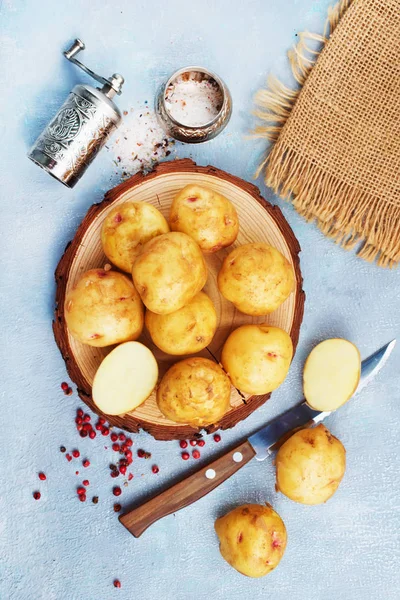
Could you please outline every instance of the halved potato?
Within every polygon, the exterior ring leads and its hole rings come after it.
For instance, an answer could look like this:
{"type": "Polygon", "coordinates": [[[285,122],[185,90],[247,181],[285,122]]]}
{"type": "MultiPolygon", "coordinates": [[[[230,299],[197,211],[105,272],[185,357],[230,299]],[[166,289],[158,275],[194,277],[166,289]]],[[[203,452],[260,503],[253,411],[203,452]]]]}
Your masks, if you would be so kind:
{"type": "Polygon", "coordinates": [[[304,395],[309,406],[315,410],[328,411],[336,410],[351,398],[359,383],[361,368],[361,360],[359,351],[355,345],[344,339],[335,338],[323,341],[314,348],[309,355],[304,366],[303,379],[304,395]]]}
{"type": "Polygon", "coordinates": [[[155,357],[147,347],[138,342],[126,342],[118,346],[104,358],[97,371],[93,382],[92,391],[93,400],[100,410],[106,414],[115,415],[122,415],[133,410],[145,401],[152,392],[156,385],[158,377],[158,367],[155,357]]]}

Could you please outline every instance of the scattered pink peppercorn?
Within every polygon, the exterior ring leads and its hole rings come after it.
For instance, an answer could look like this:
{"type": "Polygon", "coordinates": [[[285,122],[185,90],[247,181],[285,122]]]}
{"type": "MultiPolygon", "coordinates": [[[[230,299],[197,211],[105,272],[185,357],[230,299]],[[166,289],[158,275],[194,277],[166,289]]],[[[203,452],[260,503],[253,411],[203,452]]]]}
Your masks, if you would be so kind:
{"type": "Polygon", "coordinates": [[[80,485],[77,489],[77,494],[80,495],[85,494],[86,492],[85,488],[81,486],[80,485]]]}
{"type": "Polygon", "coordinates": [[[112,478],[115,478],[119,476],[120,472],[117,468],[116,470],[112,470],[110,474],[112,478]]]}
{"type": "Polygon", "coordinates": [[[45,481],[46,480],[46,476],[43,472],[39,472],[38,476],[41,481],[45,481]]]}
{"type": "Polygon", "coordinates": [[[102,430],[103,426],[98,422],[97,424],[96,422],[95,429],[99,431],[102,430]]]}
{"type": "Polygon", "coordinates": [[[39,500],[41,497],[41,493],[39,491],[35,491],[34,493],[33,491],[33,496],[35,500],[39,500]]]}
{"type": "Polygon", "coordinates": [[[132,451],[130,450],[126,450],[125,453],[125,455],[127,459],[132,458],[132,451]]]}
{"type": "Polygon", "coordinates": [[[113,488],[113,492],[114,496],[118,496],[117,497],[121,495],[122,491],[120,487],[118,486],[117,486],[113,488]]]}
{"type": "Polygon", "coordinates": [[[129,448],[126,443],[122,443],[120,447],[120,448],[122,452],[126,452],[129,448]]]}
{"type": "Polygon", "coordinates": [[[115,579],[113,583],[114,587],[117,588],[121,588],[121,582],[117,579],[115,579]]]}
{"type": "Polygon", "coordinates": [[[71,462],[72,458],[72,457],[68,452],[66,455],[66,460],[67,458],[68,462],[71,462]]]}
{"type": "Polygon", "coordinates": [[[198,459],[200,458],[200,452],[198,450],[194,450],[192,453],[193,458],[198,459]]]}
{"type": "Polygon", "coordinates": [[[112,450],[116,452],[119,452],[120,448],[119,444],[117,443],[113,443],[112,446],[112,450]]]}
{"type": "Polygon", "coordinates": [[[120,433],[119,436],[118,435],[120,441],[124,442],[126,441],[126,437],[124,433],[120,433]]]}
{"type": "Polygon", "coordinates": [[[89,423],[84,423],[82,429],[87,432],[90,432],[92,429],[92,425],[89,423]]]}
{"type": "Polygon", "coordinates": [[[94,439],[96,436],[96,432],[92,429],[89,433],[89,437],[90,439],[94,439]]]}
{"type": "Polygon", "coordinates": [[[81,494],[78,496],[80,501],[83,502],[87,501],[86,500],[86,494],[81,494]]]}
{"type": "Polygon", "coordinates": [[[103,427],[101,432],[103,436],[108,436],[109,434],[109,429],[107,427],[103,427]]]}
{"type": "Polygon", "coordinates": [[[213,437],[214,441],[218,443],[219,442],[221,441],[221,436],[219,434],[215,434],[213,437]]]}
{"type": "Polygon", "coordinates": [[[92,498],[92,502],[95,504],[99,503],[98,502],[98,496],[95,496],[92,498]]]}
{"type": "Polygon", "coordinates": [[[120,512],[122,507],[121,506],[119,503],[115,503],[113,506],[114,512],[116,512],[116,513],[120,512]]]}
{"type": "Polygon", "coordinates": [[[189,442],[192,447],[196,446],[197,445],[197,441],[195,440],[190,440],[189,442]]]}
{"type": "Polygon", "coordinates": [[[145,455],[145,451],[142,449],[138,449],[137,454],[139,458],[143,458],[145,455]]]}
{"type": "Polygon", "coordinates": [[[89,467],[90,465],[90,461],[88,459],[84,459],[82,463],[85,468],[89,467]]]}
{"type": "Polygon", "coordinates": [[[91,416],[89,414],[85,414],[83,418],[83,421],[87,423],[91,421],[91,416]]]}
{"type": "Polygon", "coordinates": [[[81,425],[83,423],[83,419],[81,417],[77,417],[75,418],[75,422],[77,425],[81,425]]]}
{"type": "Polygon", "coordinates": [[[130,447],[134,444],[133,443],[132,439],[128,438],[127,438],[125,443],[126,445],[126,446],[130,447]]]}
{"type": "Polygon", "coordinates": [[[86,430],[82,430],[81,432],[80,430],[80,436],[83,438],[87,437],[88,433],[86,430]]]}
{"type": "Polygon", "coordinates": [[[100,425],[105,425],[106,421],[104,418],[100,417],[99,417],[98,421],[100,425]]]}
{"type": "Polygon", "coordinates": [[[159,467],[157,465],[153,465],[152,468],[152,472],[155,474],[159,473],[159,467]]]}
{"type": "Polygon", "coordinates": [[[75,474],[78,475],[79,475],[79,471],[76,471],[75,474]]]}
{"type": "Polygon", "coordinates": [[[198,446],[203,447],[205,446],[205,440],[201,440],[203,439],[200,440],[197,442],[198,446]]]}
{"type": "Polygon", "coordinates": [[[64,391],[65,395],[69,396],[72,395],[73,391],[72,388],[68,387],[68,388],[65,392],[64,391]]]}
{"type": "Polygon", "coordinates": [[[111,441],[113,442],[117,442],[118,440],[118,436],[117,434],[113,432],[110,437],[111,441]]]}
{"type": "Polygon", "coordinates": [[[60,452],[65,453],[66,451],[66,450],[65,446],[60,446],[60,452]]]}
{"type": "Polygon", "coordinates": [[[131,473],[129,473],[128,477],[128,481],[131,481],[133,479],[134,475],[131,473]]]}
{"type": "Polygon", "coordinates": [[[67,390],[69,386],[68,383],[64,382],[62,382],[61,384],[61,388],[64,392],[65,391],[67,390]]]}
{"type": "Polygon", "coordinates": [[[86,480],[82,480],[84,481],[82,482],[85,487],[87,487],[89,484],[90,483],[89,480],[85,479],[86,480]]]}
{"type": "Polygon", "coordinates": [[[125,465],[121,465],[119,468],[120,473],[123,475],[125,475],[127,470],[127,467],[125,465]]]}
{"type": "Polygon", "coordinates": [[[181,455],[183,460],[188,460],[190,457],[189,453],[187,452],[183,452],[181,455]]]}
{"type": "Polygon", "coordinates": [[[79,450],[74,450],[73,449],[72,454],[74,458],[78,458],[80,455],[80,454],[79,450]]]}
{"type": "Polygon", "coordinates": [[[185,440],[181,440],[179,444],[180,444],[180,448],[184,449],[187,448],[188,444],[189,443],[185,440]]]}
{"type": "Polygon", "coordinates": [[[127,462],[128,465],[132,464],[133,460],[133,458],[129,458],[128,457],[127,462]]]}
{"type": "Polygon", "coordinates": [[[78,408],[77,411],[77,416],[79,417],[83,417],[84,415],[84,413],[82,409],[80,408],[78,408]]]}

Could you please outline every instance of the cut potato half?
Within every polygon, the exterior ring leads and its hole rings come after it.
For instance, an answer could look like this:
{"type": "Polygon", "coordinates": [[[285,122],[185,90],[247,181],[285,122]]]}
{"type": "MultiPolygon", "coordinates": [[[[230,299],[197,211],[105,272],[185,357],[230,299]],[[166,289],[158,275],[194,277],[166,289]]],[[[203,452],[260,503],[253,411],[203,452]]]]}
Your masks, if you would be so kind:
{"type": "Polygon", "coordinates": [[[348,401],[356,390],[360,379],[361,363],[360,353],[355,345],[344,339],[336,339],[324,340],[312,350],[306,361],[303,374],[304,397],[311,408],[322,411],[334,411],[348,401]]]}
{"type": "Polygon", "coordinates": [[[107,355],[100,365],[95,376],[92,388],[93,400],[99,409],[106,414],[113,415],[122,415],[135,409],[149,397],[156,385],[158,377],[158,365],[153,353],[145,346],[138,342],[126,342],[118,346],[107,355]]]}

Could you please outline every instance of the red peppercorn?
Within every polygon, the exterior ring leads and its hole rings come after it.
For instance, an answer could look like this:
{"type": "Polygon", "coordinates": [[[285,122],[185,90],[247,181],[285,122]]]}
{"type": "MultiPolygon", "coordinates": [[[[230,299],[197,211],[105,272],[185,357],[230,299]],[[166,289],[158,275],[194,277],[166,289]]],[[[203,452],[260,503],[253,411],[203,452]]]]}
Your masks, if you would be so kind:
{"type": "Polygon", "coordinates": [[[85,494],[86,492],[85,488],[81,486],[80,485],[77,489],[77,494],[80,495],[85,494]]]}
{"type": "Polygon", "coordinates": [[[112,446],[112,450],[116,452],[119,452],[120,448],[119,444],[117,443],[113,443],[112,446]]]}
{"type": "Polygon", "coordinates": [[[119,461],[119,465],[123,465],[127,466],[128,464],[128,462],[126,458],[120,458],[119,461]]]}
{"type": "Polygon", "coordinates": [[[121,588],[121,582],[117,579],[115,579],[113,583],[115,588],[121,588]]]}
{"type": "Polygon", "coordinates": [[[112,470],[110,474],[112,478],[115,478],[119,476],[120,472],[120,471],[116,469],[117,470],[112,470]]]}
{"type": "Polygon", "coordinates": [[[106,423],[106,419],[105,419],[101,417],[99,417],[98,421],[100,425],[104,425],[106,423]]]}
{"type": "Polygon", "coordinates": [[[197,445],[197,441],[195,440],[190,440],[189,442],[192,447],[196,446],[197,445]]]}
{"type": "Polygon", "coordinates": [[[75,422],[77,425],[81,425],[83,422],[83,421],[81,417],[77,417],[75,418],[75,422]]]}
{"type": "Polygon", "coordinates": [[[215,434],[213,437],[214,441],[218,443],[219,442],[221,441],[221,436],[219,434],[215,434]]]}
{"type": "Polygon", "coordinates": [[[187,452],[183,452],[181,455],[183,460],[188,460],[190,457],[189,453],[187,452]]]}
{"type": "Polygon", "coordinates": [[[133,443],[132,439],[128,438],[127,438],[125,443],[126,445],[126,446],[130,447],[134,444],[133,443]]]}
{"type": "Polygon", "coordinates": [[[84,413],[82,409],[80,408],[78,408],[77,411],[77,416],[79,417],[83,417],[84,413]]]}
{"type": "Polygon", "coordinates": [[[69,463],[72,459],[72,456],[68,453],[66,454],[66,458],[68,461],[69,463]]]}
{"type": "Polygon", "coordinates": [[[38,476],[41,481],[45,481],[46,480],[46,476],[43,472],[39,472],[38,476]]]}
{"type": "Polygon", "coordinates": [[[189,443],[185,440],[181,440],[180,443],[179,442],[181,448],[183,449],[187,448],[188,444],[189,443]]]}
{"type": "Polygon", "coordinates": [[[129,448],[127,445],[128,444],[122,443],[120,448],[122,452],[126,452],[129,448]]]}
{"type": "Polygon", "coordinates": [[[122,492],[121,488],[118,486],[117,486],[113,488],[113,492],[114,496],[120,496],[122,492]]]}
{"type": "Polygon", "coordinates": [[[102,428],[103,426],[98,422],[97,424],[96,422],[95,429],[99,431],[103,429],[102,428]]]}
{"type": "Polygon", "coordinates": [[[119,503],[115,503],[113,506],[114,512],[120,512],[121,508],[122,508],[120,504],[119,503]]]}
{"type": "Polygon", "coordinates": [[[83,418],[83,421],[87,423],[91,421],[91,416],[89,414],[85,414],[83,418]]]}
{"type": "Polygon", "coordinates": [[[119,436],[118,435],[120,441],[124,442],[126,441],[126,437],[124,433],[120,433],[119,436]]]}
{"type": "Polygon", "coordinates": [[[120,473],[123,475],[125,475],[127,470],[127,467],[123,465],[122,464],[119,468],[120,473]]]}
{"type": "Polygon", "coordinates": [[[126,450],[125,453],[125,455],[127,459],[132,458],[132,451],[130,450],[126,450]]]}
{"type": "Polygon", "coordinates": [[[88,459],[84,459],[82,463],[85,468],[89,467],[90,465],[90,461],[88,459]]]}
{"type": "Polygon", "coordinates": [[[139,449],[137,452],[137,454],[139,458],[143,458],[145,455],[145,451],[143,449],[139,449]]]}
{"type": "Polygon", "coordinates": [[[85,487],[87,487],[89,484],[90,483],[89,480],[85,479],[86,480],[82,480],[84,481],[82,482],[85,487]]]}
{"type": "Polygon", "coordinates": [[[89,437],[90,439],[94,439],[95,438],[97,434],[96,433],[92,428],[89,432],[89,437]]]}
{"type": "Polygon", "coordinates": [[[41,497],[41,493],[39,491],[35,491],[34,493],[33,491],[33,496],[35,500],[39,500],[41,497]]]}
{"type": "Polygon", "coordinates": [[[80,436],[83,438],[87,437],[88,433],[86,430],[82,430],[81,432],[80,430],[80,436]]]}
{"type": "Polygon", "coordinates": [[[60,446],[60,452],[64,453],[66,452],[66,448],[64,446],[60,446]]]}
{"type": "Polygon", "coordinates": [[[152,472],[155,474],[159,473],[159,467],[157,465],[153,465],[152,468],[152,472]]]}
{"type": "Polygon", "coordinates": [[[78,475],[79,475],[79,471],[76,471],[75,474],[78,475]]]}
{"type": "Polygon", "coordinates": [[[81,502],[85,502],[86,500],[86,494],[81,494],[79,495],[79,499],[81,502]]]}
{"type": "Polygon", "coordinates": [[[68,383],[64,382],[62,382],[61,384],[61,388],[64,392],[65,391],[67,390],[69,386],[68,383]]]}
{"type": "Polygon", "coordinates": [[[74,458],[78,458],[80,455],[80,454],[79,450],[74,450],[73,449],[72,454],[74,458]]]}
{"type": "Polygon", "coordinates": [[[134,459],[130,457],[130,458],[127,459],[127,463],[128,465],[132,464],[133,460],[134,459]]]}
{"type": "Polygon", "coordinates": [[[84,423],[82,429],[87,432],[90,432],[92,429],[92,425],[89,423],[84,423]]]}
{"type": "Polygon", "coordinates": [[[200,440],[197,442],[198,446],[203,447],[205,446],[205,440],[201,440],[203,439],[200,440]]]}
{"type": "Polygon", "coordinates": [[[104,436],[108,436],[109,434],[109,429],[107,427],[103,427],[101,431],[102,435],[104,436]]]}
{"type": "Polygon", "coordinates": [[[65,395],[69,396],[72,395],[73,391],[72,392],[72,388],[68,387],[66,391],[65,392],[64,391],[65,395]]]}
{"type": "Polygon", "coordinates": [[[198,459],[200,458],[200,452],[198,450],[194,450],[192,453],[193,458],[198,459]]]}
{"type": "Polygon", "coordinates": [[[134,475],[131,473],[129,473],[128,477],[128,481],[131,481],[133,479],[134,475]]]}
{"type": "Polygon", "coordinates": [[[117,434],[113,432],[110,437],[111,441],[113,442],[117,442],[118,440],[118,436],[117,434]]]}
{"type": "Polygon", "coordinates": [[[79,432],[83,430],[83,426],[82,424],[78,424],[76,427],[76,428],[79,432]]]}

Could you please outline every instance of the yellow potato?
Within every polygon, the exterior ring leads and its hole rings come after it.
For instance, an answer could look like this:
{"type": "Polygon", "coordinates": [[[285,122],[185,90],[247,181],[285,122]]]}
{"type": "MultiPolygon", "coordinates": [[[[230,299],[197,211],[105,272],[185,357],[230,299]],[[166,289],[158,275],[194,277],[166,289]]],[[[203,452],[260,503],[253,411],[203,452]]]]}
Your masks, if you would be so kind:
{"type": "Polygon", "coordinates": [[[179,309],[188,303],[205,285],[207,278],[207,267],[199,247],[186,233],[172,232],[154,238],[145,244],[133,267],[132,274],[135,286],[147,308],[156,314],[169,314],[179,309]]]}
{"type": "Polygon", "coordinates": [[[304,394],[307,402],[314,410],[329,411],[335,410],[349,400],[356,390],[359,382],[361,370],[361,358],[357,347],[349,341],[342,339],[328,339],[317,345],[310,353],[304,366],[303,379],[304,394]]]}
{"type": "Polygon", "coordinates": [[[251,324],[241,326],[232,332],[227,339],[222,350],[221,363],[228,374],[234,386],[242,392],[256,395],[260,395],[269,393],[281,385],[287,375],[293,355],[293,346],[290,336],[282,329],[264,324],[251,324]]]}
{"type": "Polygon", "coordinates": [[[145,401],[152,392],[156,385],[158,376],[158,367],[155,357],[147,347],[138,342],[127,342],[118,346],[104,358],[96,373],[92,388],[93,401],[103,413],[113,415],[122,415],[133,410],[145,401]]]}
{"type": "Polygon", "coordinates": [[[219,365],[210,359],[195,357],[182,360],[171,367],[163,377],[157,391],[157,403],[160,410],[165,416],[175,422],[189,424],[196,427],[201,427],[216,423],[229,409],[231,386],[229,379],[219,365]]]}
{"type": "Polygon", "coordinates": [[[249,243],[236,248],[225,258],[218,276],[218,286],[221,294],[235,305],[237,309],[246,314],[257,316],[269,314],[278,308],[288,297],[294,289],[295,280],[293,269],[290,263],[278,250],[264,243],[249,243]]]}
{"type": "Polygon", "coordinates": [[[280,516],[268,505],[247,504],[238,507],[215,521],[215,530],[219,538],[221,555],[231,566],[244,575],[251,577],[263,577],[276,568],[282,558],[286,548],[287,540],[286,528],[280,516]]]}
{"type": "Polygon", "coordinates": [[[299,503],[313,505],[326,502],[336,491],[345,473],[346,461],[346,451],[341,442],[328,431],[321,423],[315,428],[301,430],[293,434],[280,448],[276,457],[276,474],[277,488],[290,499],[299,503]]]}
{"type": "Polygon", "coordinates": [[[239,227],[238,217],[235,208],[228,199],[206,187],[195,185],[187,185],[175,198],[171,207],[169,219],[171,230],[185,233],[191,236],[198,244],[203,252],[212,253],[232,244],[237,238],[239,227]]]}
{"type": "Polygon", "coordinates": [[[111,262],[123,271],[131,273],[134,261],[140,252],[144,244],[156,236],[169,232],[169,226],[162,214],[153,206],[144,202],[127,202],[112,209],[103,222],[101,237],[104,252],[111,262]]]}
{"type": "Polygon", "coordinates": [[[208,296],[203,292],[199,292],[188,304],[176,311],[167,315],[160,315],[147,310],[145,316],[145,323],[153,341],[162,351],[174,355],[195,354],[204,348],[211,342],[217,327],[217,316],[214,305],[208,296]]]}
{"type": "Polygon", "coordinates": [[[85,344],[98,347],[103,347],[138,338],[142,332],[144,321],[144,309],[140,298],[131,280],[121,273],[99,269],[93,269],[84,273],[77,283],[67,295],[65,301],[65,319],[69,331],[74,338],[85,344]]]}

